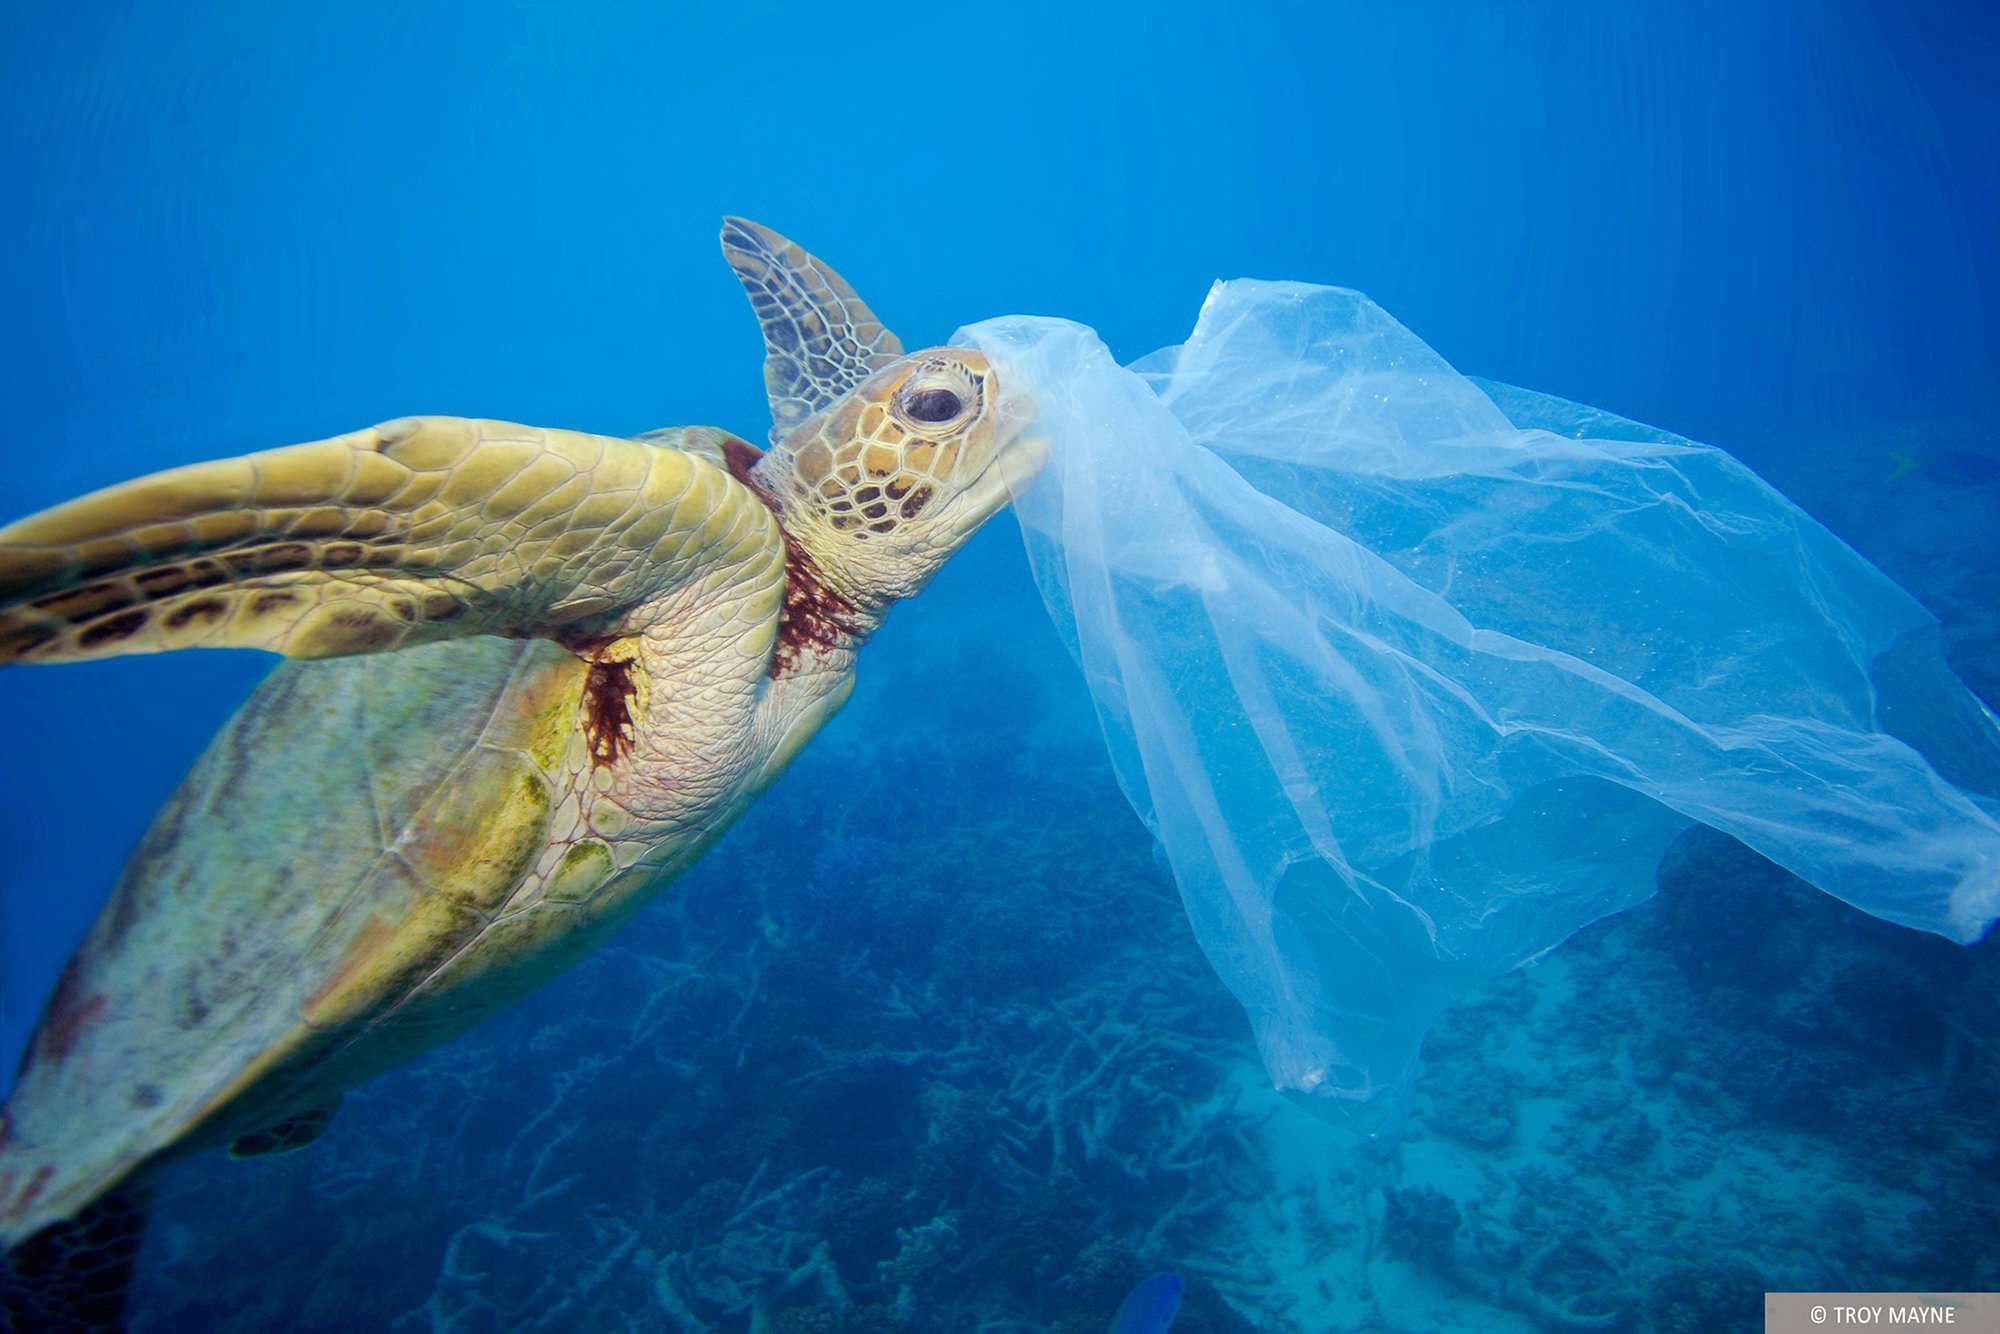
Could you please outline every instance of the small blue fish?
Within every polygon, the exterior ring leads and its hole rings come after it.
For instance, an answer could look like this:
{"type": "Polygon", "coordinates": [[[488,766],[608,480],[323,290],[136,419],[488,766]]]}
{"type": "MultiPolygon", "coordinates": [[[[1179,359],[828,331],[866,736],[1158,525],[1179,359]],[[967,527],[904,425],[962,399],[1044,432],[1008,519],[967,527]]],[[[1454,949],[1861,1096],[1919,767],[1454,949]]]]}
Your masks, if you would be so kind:
{"type": "Polygon", "coordinates": [[[1953,451],[1919,458],[1889,451],[1895,466],[1889,479],[1893,481],[1921,468],[1926,475],[1939,481],[1956,484],[1983,483],[2000,477],[2000,455],[1970,451],[1953,451]]]}
{"type": "Polygon", "coordinates": [[[1145,1279],[1134,1288],[1123,1301],[1111,1327],[1110,1334],[1165,1334],[1174,1323],[1182,1298],[1184,1283],[1179,1274],[1161,1273],[1145,1279]]]}

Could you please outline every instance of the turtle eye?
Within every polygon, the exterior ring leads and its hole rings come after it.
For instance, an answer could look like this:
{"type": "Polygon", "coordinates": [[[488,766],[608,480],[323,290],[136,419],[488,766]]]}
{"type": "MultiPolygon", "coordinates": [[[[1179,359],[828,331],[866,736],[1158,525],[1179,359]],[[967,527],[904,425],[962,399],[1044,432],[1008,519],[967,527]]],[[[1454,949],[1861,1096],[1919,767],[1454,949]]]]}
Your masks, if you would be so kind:
{"type": "Polygon", "coordinates": [[[913,420],[933,424],[948,422],[963,412],[963,403],[956,393],[944,388],[927,388],[906,395],[903,401],[904,412],[913,420]]]}

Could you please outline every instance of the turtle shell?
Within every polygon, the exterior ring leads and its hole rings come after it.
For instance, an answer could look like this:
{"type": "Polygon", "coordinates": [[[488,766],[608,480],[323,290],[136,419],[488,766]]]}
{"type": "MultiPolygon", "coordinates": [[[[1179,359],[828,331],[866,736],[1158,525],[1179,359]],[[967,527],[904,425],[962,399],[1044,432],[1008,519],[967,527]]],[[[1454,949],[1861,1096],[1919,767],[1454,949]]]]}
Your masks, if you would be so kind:
{"type": "Polygon", "coordinates": [[[519,905],[511,900],[553,846],[601,884],[613,871],[609,848],[556,827],[578,809],[573,750],[588,664],[550,642],[482,638],[446,642],[393,654],[280,665],[212,742],[155,821],[50,1002],[0,1126],[0,1239],[12,1242],[63,1216],[165,1152],[223,1142],[324,1105],[347,1087],[451,1035],[569,962],[588,945],[549,951],[545,937],[582,926],[574,904],[519,905]],[[523,947],[493,949],[509,924],[523,947]],[[476,957],[469,985],[444,985],[476,957]]]}

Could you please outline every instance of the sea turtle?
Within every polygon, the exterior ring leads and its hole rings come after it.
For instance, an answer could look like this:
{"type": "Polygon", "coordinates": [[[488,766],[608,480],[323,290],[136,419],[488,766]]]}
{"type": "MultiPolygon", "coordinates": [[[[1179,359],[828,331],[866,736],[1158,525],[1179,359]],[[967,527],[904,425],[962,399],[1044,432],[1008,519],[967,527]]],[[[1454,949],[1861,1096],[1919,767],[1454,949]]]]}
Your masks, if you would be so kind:
{"type": "Polygon", "coordinates": [[[839,275],[772,231],[730,218],[721,239],[763,327],[773,424],[768,452],[714,427],[673,428],[626,439],[460,418],[410,417],[328,440],[177,469],[97,492],[0,529],[0,662],[53,662],[191,647],[257,647],[312,661],[282,662],[216,737],[152,825],[49,1003],[0,1120],[0,1244],[24,1271],[74,1266],[81,1247],[115,1271],[136,1242],[135,1183],[163,1159],[226,1143],[241,1155],[298,1147],[320,1134],[343,1091],[466,1029],[577,960],[699,856],[776,777],[851,693],[856,652],[896,601],[917,593],[1035,465],[1038,451],[979,353],[943,347],[908,355],[839,275]]]}

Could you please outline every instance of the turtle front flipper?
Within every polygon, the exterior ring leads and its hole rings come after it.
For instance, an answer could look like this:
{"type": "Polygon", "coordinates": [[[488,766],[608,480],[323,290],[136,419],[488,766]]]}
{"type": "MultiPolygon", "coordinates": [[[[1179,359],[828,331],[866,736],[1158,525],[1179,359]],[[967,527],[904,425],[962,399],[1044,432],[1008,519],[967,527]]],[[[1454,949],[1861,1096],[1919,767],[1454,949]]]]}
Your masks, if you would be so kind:
{"type": "Polygon", "coordinates": [[[773,420],[770,442],[778,445],[804,422],[904,354],[902,345],[838,273],[781,235],[748,220],[726,217],[721,237],[724,254],[746,290],[764,333],[767,352],[765,376],[773,420]]]}
{"type": "Polygon", "coordinates": [[[663,597],[734,567],[776,587],[782,582],[782,545],[769,512],[718,467],[690,453],[631,440],[459,418],[407,418],[336,438],[171,470],[96,492],[0,529],[0,661],[55,662],[194,647],[255,647],[309,659],[380,651],[485,633],[587,641],[643,631],[663,597]]]}

